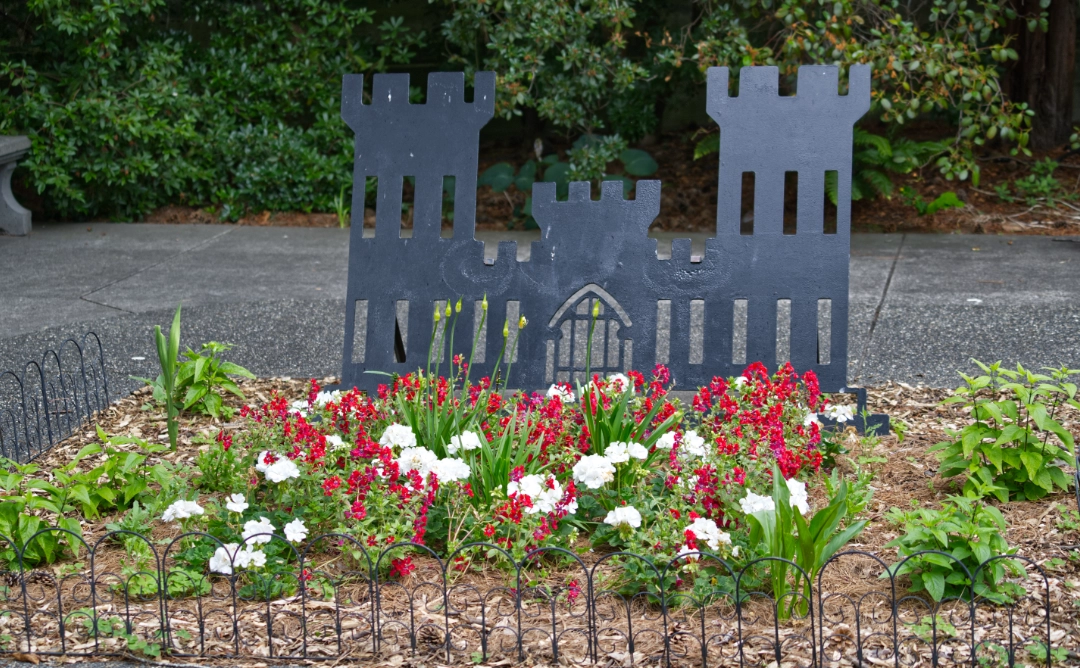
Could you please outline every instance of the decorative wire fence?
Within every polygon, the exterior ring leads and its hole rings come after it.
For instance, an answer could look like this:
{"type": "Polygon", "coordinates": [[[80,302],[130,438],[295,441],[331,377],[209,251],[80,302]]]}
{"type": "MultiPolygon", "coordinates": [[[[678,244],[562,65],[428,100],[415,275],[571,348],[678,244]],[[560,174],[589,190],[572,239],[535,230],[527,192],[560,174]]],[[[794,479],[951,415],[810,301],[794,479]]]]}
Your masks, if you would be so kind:
{"type": "MultiPolygon", "coordinates": [[[[494,544],[472,544],[442,559],[425,547],[411,543],[393,544],[377,553],[343,534],[323,535],[298,548],[276,535],[256,547],[271,556],[267,564],[243,570],[226,561],[230,574],[207,573],[208,565],[192,566],[192,549],[201,543],[208,555],[222,545],[205,534],[186,534],[166,543],[128,532],[110,532],[90,544],[57,528],[31,536],[24,549],[5,552],[17,564],[35,557],[37,540],[69,541],[78,551],[77,564],[1,572],[0,633],[3,651],[72,656],[122,654],[130,647],[149,647],[173,657],[339,661],[413,654],[439,663],[462,664],[493,660],[625,665],[824,667],[829,666],[1051,666],[1052,648],[1074,644],[1077,634],[1051,622],[1051,609],[1061,611],[1045,571],[1029,559],[1011,556],[1023,567],[1011,580],[1026,590],[1006,605],[962,595],[936,603],[924,595],[907,594],[905,577],[893,577],[887,564],[874,554],[852,551],[836,555],[821,569],[811,588],[796,564],[763,558],[738,569],[705,552],[683,555],[666,565],[627,552],[592,556],[590,563],[561,548],[540,548],[519,562],[494,544]],[[787,565],[792,589],[777,600],[761,584],[771,566],[787,565]],[[410,553],[416,561],[412,573],[388,575],[389,565],[410,553]]],[[[958,563],[956,570],[975,582],[976,578],[958,563]]]]}
{"type": "Polygon", "coordinates": [[[0,372],[0,456],[21,463],[29,462],[71,435],[97,412],[108,406],[109,398],[103,351],[99,336],[89,331],[78,341],[72,338],[64,341],[57,351],[47,350],[39,361],[29,361],[20,372],[9,370],[0,372]]]}

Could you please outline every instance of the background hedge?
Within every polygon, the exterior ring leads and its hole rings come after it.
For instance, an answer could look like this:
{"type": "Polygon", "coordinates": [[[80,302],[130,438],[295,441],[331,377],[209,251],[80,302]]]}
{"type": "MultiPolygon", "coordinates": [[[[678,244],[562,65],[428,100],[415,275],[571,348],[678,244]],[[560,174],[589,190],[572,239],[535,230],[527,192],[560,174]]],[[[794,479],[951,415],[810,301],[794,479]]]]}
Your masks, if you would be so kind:
{"type": "MultiPolygon", "coordinates": [[[[978,179],[973,150],[988,140],[1021,150],[1040,129],[1031,92],[1006,91],[1016,62],[1030,60],[1014,47],[1051,34],[1050,14],[1065,10],[1075,25],[1072,2],[899,2],[895,0],[782,1],[544,0],[415,0],[364,5],[346,0],[0,0],[0,134],[29,134],[35,146],[21,173],[24,184],[41,194],[48,216],[138,218],[165,203],[215,207],[226,219],[251,210],[328,211],[351,178],[351,135],[338,117],[340,80],[345,72],[412,72],[414,101],[422,101],[426,71],[495,69],[499,74],[497,110],[526,145],[541,136],[572,140],[583,134],[614,135],[631,143],[657,132],[668,102],[699,94],[710,65],[778,64],[791,91],[797,66],[805,63],[874,64],[873,120],[889,142],[915,119],[930,117],[956,128],[929,156],[948,178],[978,179]]],[[[1046,142],[1063,141],[1071,118],[1071,88],[1066,119],[1057,118],[1046,142]]],[[[604,165],[582,154],[577,169],[596,178],[604,165]]],[[[700,154],[712,149],[709,137],[697,137],[700,154]]]]}

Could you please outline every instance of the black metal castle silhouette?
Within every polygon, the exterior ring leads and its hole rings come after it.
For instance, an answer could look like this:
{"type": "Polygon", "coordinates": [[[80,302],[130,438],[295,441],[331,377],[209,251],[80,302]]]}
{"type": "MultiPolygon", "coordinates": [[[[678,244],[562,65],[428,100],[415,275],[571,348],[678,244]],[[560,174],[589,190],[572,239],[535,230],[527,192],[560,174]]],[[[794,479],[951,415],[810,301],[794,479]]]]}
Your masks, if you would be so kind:
{"type": "Polygon", "coordinates": [[[342,385],[370,390],[386,379],[365,370],[407,373],[425,365],[436,307],[464,298],[451,352],[447,335],[435,356],[448,361],[450,353],[470,354],[484,294],[490,305],[471,377],[491,374],[501,347],[504,320],[511,322],[511,339],[519,313],[530,321],[506,359],[514,359],[509,386],[533,390],[583,376],[592,306],[599,301],[600,313],[593,338],[592,369],[602,375],[633,368],[648,372],[658,361],[668,365],[679,389],[693,389],[717,375],[738,375],[749,361],[777,368],[777,338],[789,340],[787,356],[798,371],[815,370],[824,391],[838,391],[846,385],[852,149],[852,126],[870,107],[870,67],[852,66],[847,95],[838,95],[838,68],[806,65],[798,70],[796,95],[779,96],[776,67],[742,67],[737,97],[729,96],[727,67],[708,70],[708,112],[721,128],[716,237],[707,240],[704,256],[691,258],[690,239],[675,239],[670,259],[657,259],[656,240],[646,236],[660,209],[660,181],[638,180],[634,200],[624,199],[620,182],[603,182],[599,199],[593,199],[589,183],[570,183],[568,201],[557,201],[555,183],[535,183],[532,214],[542,230],[528,261],[518,261],[515,242],[500,242],[496,260],[484,262],[484,244],[474,238],[479,132],[495,112],[495,74],[487,71],[476,74],[472,101],[467,101],[463,73],[430,73],[425,104],[410,104],[407,74],[374,75],[370,105],[362,102],[363,77],[349,74],[343,80],[342,117],[355,133],[353,212],[364,211],[365,177],[378,176],[375,235],[365,239],[358,215],[351,231],[342,385]],[[785,172],[797,172],[798,192],[795,233],[786,235],[783,227],[785,172]],[[402,187],[405,177],[415,178],[413,237],[400,238],[402,187]],[[453,236],[440,236],[443,178],[455,177],[453,236]],[[755,174],[752,234],[742,228],[743,173],[755,174]],[[835,231],[825,227],[827,172],[835,172],[838,191],[835,231]],[[789,338],[777,328],[789,320],[789,338]]]}

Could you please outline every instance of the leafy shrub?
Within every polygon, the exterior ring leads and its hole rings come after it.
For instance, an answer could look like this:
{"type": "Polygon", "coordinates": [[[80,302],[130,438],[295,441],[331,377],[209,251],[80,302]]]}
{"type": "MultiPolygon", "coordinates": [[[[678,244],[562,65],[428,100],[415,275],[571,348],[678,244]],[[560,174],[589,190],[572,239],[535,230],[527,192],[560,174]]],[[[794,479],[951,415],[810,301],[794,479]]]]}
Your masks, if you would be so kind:
{"type": "Polygon", "coordinates": [[[906,511],[894,508],[886,515],[889,521],[900,526],[904,533],[886,545],[897,548],[899,561],[889,568],[894,576],[910,575],[913,592],[925,591],[937,602],[949,597],[970,600],[973,595],[1000,603],[1008,602],[1025,592],[1020,586],[1005,581],[1006,574],[1019,575],[1024,571],[1018,560],[998,559],[988,563],[991,558],[1015,553],[1015,548],[1010,548],[1002,534],[1007,525],[999,510],[975,498],[954,495],[944,502],[941,509],[917,508],[906,511]]]}
{"type": "Polygon", "coordinates": [[[907,187],[902,187],[901,194],[905,203],[915,208],[919,216],[932,215],[939,211],[954,208],[963,208],[963,203],[953,191],[946,191],[930,202],[927,202],[920,197],[917,192],[912,189],[907,187]]]}
{"type": "Polygon", "coordinates": [[[1013,182],[1011,191],[1008,183],[1004,183],[995,186],[995,192],[1003,200],[1011,203],[1021,198],[1029,207],[1041,202],[1045,202],[1049,207],[1055,207],[1058,200],[1076,200],[1076,194],[1068,191],[1058,179],[1053,175],[1060,164],[1048,157],[1032,164],[1030,174],[1013,182]]]}
{"type": "Polygon", "coordinates": [[[966,384],[942,403],[970,403],[973,421],[958,432],[948,432],[953,440],[939,443],[932,448],[941,461],[940,475],[945,478],[965,474],[964,494],[981,496],[986,491],[1004,502],[1011,498],[1036,500],[1057,489],[1068,490],[1070,477],[1062,470],[1063,457],[1073,457],[1075,437],[1055,418],[1065,404],[1077,407],[1076,386],[1066,380],[1079,371],[1065,368],[1050,370],[1050,374],[1036,374],[1018,364],[1015,370],[1001,368],[1000,362],[988,366],[975,360],[986,375],[971,377],[961,374],[966,384]]]}

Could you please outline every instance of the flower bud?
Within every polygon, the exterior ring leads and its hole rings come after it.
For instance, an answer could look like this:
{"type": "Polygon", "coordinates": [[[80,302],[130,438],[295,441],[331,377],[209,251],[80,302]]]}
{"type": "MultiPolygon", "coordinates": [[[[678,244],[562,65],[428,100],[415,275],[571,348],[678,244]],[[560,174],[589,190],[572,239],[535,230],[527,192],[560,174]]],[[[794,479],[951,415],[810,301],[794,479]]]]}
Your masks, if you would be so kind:
{"type": "Polygon", "coordinates": [[[596,300],[593,305],[592,310],[592,318],[596,319],[599,315],[600,309],[600,304],[599,300],[596,300]]]}
{"type": "Polygon", "coordinates": [[[456,313],[460,313],[462,309],[462,300],[459,296],[458,302],[457,300],[455,307],[455,311],[456,313]]]}
{"type": "Polygon", "coordinates": [[[446,317],[449,318],[452,314],[452,306],[449,300],[448,300],[446,304],[445,313],[446,317]]]}
{"type": "Polygon", "coordinates": [[[509,325],[508,318],[505,322],[504,320],[504,325],[502,333],[504,339],[508,338],[509,332],[509,325]]]}
{"type": "Polygon", "coordinates": [[[527,324],[527,319],[523,316],[519,317],[518,328],[520,330],[524,329],[527,324]]]}
{"type": "Polygon", "coordinates": [[[436,306],[434,310],[434,322],[438,323],[441,319],[441,315],[440,310],[436,304],[436,306]]]}
{"type": "Polygon", "coordinates": [[[488,303],[487,299],[486,294],[485,294],[482,301],[481,307],[482,311],[486,313],[488,309],[488,303]]]}

